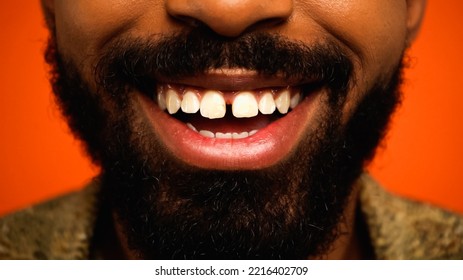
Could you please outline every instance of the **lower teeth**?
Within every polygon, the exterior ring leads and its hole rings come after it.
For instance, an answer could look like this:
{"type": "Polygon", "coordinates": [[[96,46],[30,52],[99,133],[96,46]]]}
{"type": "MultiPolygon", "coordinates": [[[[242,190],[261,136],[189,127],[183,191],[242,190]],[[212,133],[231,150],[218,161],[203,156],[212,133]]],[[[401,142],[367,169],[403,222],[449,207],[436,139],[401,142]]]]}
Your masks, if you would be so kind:
{"type": "Polygon", "coordinates": [[[198,132],[198,130],[190,123],[185,124],[192,130],[196,132],[197,132],[201,135],[208,138],[227,139],[243,139],[253,135],[257,133],[259,131],[257,130],[253,130],[249,132],[243,132],[239,133],[235,132],[220,132],[214,133],[210,131],[206,130],[201,130],[198,132]]]}

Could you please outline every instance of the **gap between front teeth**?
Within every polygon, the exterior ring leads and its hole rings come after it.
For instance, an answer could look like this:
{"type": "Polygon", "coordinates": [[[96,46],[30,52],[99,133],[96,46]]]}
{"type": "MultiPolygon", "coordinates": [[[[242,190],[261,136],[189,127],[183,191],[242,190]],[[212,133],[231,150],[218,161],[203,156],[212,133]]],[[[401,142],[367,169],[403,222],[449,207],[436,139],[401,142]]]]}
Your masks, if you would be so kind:
{"type": "MultiPolygon", "coordinates": [[[[175,114],[180,110],[185,113],[192,114],[199,112],[204,118],[215,119],[223,118],[226,114],[226,102],[224,96],[220,91],[212,90],[208,90],[200,95],[197,91],[188,89],[180,94],[174,88],[159,86],[158,88],[157,103],[162,110],[167,110],[171,114],[175,114]]],[[[261,91],[258,98],[252,91],[244,91],[237,93],[232,102],[232,113],[235,118],[249,118],[257,116],[259,112],[265,115],[273,114],[277,110],[282,114],[288,113],[289,109],[293,109],[301,102],[301,95],[298,91],[292,95],[289,89],[284,89],[279,92],[274,94],[273,90],[265,90],[261,91]]]]}
{"type": "Polygon", "coordinates": [[[206,130],[202,130],[198,131],[191,123],[187,123],[187,126],[192,130],[199,133],[201,135],[209,138],[226,139],[241,139],[246,138],[253,135],[259,131],[257,130],[253,130],[249,132],[243,132],[239,133],[235,132],[220,132],[214,133],[210,131],[206,130]]]}

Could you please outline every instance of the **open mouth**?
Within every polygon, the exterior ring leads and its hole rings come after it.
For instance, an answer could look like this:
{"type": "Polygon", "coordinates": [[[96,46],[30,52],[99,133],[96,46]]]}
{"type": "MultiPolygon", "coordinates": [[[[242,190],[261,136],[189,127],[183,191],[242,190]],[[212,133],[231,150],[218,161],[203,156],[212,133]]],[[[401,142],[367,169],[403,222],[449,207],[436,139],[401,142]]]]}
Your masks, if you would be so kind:
{"type": "Polygon", "coordinates": [[[164,110],[177,119],[183,122],[192,130],[205,137],[221,139],[243,139],[255,134],[260,130],[287,113],[298,105],[301,99],[301,95],[300,88],[290,87],[280,89],[274,88],[263,89],[248,91],[225,91],[211,90],[175,85],[166,84],[158,86],[157,95],[157,103],[161,110],[164,110]]]}
{"type": "Polygon", "coordinates": [[[313,116],[316,98],[323,89],[315,83],[308,85],[286,85],[280,81],[276,84],[260,78],[242,79],[232,75],[217,83],[181,81],[177,83],[169,82],[159,82],[154,96],[139,95],[142,106],[160,140],[175,157],[188,164],[202,168],[228,170],[259,169],[271,166],[288,156],[294,149],[313,116]]]}

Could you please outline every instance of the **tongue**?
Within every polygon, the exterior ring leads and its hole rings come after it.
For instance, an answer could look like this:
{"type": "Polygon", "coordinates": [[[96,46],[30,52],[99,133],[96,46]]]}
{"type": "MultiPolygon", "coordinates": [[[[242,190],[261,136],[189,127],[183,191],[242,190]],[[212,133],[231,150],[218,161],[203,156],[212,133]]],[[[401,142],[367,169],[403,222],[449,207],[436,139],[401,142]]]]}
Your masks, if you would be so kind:
{"type": "Polygon", "coordinates": [[[250,118],[237,118],[227,112],[226,117],[219,119],[208,119],[203,117],[199,114],[189,115],[181,120],[187,123],[191,123],[198,131],[202,130],[206,130],[210,131],[214,133],[219,132],[227,133],[228,132],[238,132],[236,133],[244,132],[248,132],[261,129],[265,127],[273,121],[277,119],[278,117],[274,115],[260,115],[250,118]]]}

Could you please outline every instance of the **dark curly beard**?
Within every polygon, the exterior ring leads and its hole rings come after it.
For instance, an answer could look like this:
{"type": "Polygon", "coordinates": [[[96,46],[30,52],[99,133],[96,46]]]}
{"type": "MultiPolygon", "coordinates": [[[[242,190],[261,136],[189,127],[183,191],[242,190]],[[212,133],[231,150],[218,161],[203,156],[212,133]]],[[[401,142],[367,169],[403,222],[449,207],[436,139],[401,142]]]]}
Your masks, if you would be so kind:
{"type": "Polygon", "coordinates": [[[402,67],[400,62],[393,74],[388,73],[369,90],[359,102],[355,112],[345,125],[340,119],[352,77],[352,62],[333,44],[328,43],[310,48],[273,36],[263,34],[251,35],[232,41],[202,30],[161,39],[153,42],[129,38],[111,43],[95,67],[95,79],[101,85],[97,92],[92,91],[73,61],[60,55],[52,37],[47,52],[47,60],[52,66],[52,83],[56,98],[72,130],[84,143],[90,156],[102,169],[103,193],[116,215],[131,248],[141,258],[181,259],[300,259],[325,254],[339,234],[339,224],[354,182],[362,172],[365,164],[373,157],[375,149],[385,133],[389,119],[400,98],[399,89],[402,67]],[[135,107],[131,89],[149,93],[156,84],[147,77],[156,71],[171,76],[193,75],[211,67],[221,67],[225,65],[250,69],[266,74],[282,73],[289,77],[310,75],[319,79],[330,91],[325,98],[325,110],[318,118],[316,127],[311,128],[293,153],[278,165],[259,171],[220,171],[204,170],[186,165],[173,158],[156,137],[147,121],[135,107]]]}

